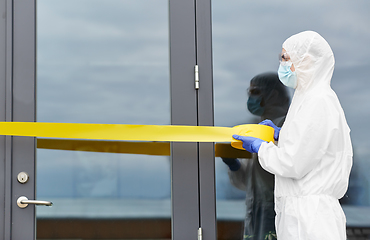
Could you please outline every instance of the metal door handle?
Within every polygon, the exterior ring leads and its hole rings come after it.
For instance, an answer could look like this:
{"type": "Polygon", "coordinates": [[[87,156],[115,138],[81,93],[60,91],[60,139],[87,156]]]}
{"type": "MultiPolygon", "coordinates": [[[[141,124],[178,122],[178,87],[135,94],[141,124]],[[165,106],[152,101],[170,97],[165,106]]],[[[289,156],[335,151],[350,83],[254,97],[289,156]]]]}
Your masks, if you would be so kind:
{"type": "Polygon", "coordinates": [[[28,200],[28,198],[24,196],[22,196],[17,199],[17,203],[18,207],[23,208],[25,208],[29,205],[27,204],[41,205],[48,206],[52,206],[53,203],[48,201],[32,200],[28,200]]]}

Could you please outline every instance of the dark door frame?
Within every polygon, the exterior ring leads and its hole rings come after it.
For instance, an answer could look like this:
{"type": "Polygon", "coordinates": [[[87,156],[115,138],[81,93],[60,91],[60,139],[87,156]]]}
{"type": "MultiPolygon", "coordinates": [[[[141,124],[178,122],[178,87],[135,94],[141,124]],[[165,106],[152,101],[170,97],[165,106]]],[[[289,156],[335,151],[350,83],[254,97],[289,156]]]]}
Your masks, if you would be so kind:
{"type": "MultiPolygon", "coordinates": [[[[35,0],[25,1],[3,0],[0,3],[1,10],[2,9],[0,47],[2,63],[0,72],[2,91],[0,115],[2,121],[23,121],[30,122],[35,121],[35,79],[36,74],[35,41],[35,0]]],[[[20,137],[1,137],[1,152],[3,177],[0,179],[2,188],[2,209],[4,213],[0,217],[2,239],[33,239],[35,235],[35,208],[21,209],[17,206],[16,201],[22,195],[26,196],[30,199],[35,199],[35,180],[34,165],[36,146],[34,138],[20,137]],[[30,180],[25,184],[21,184],[16,181],[18,173],[25,170],[29,175],[30,180]]]]}

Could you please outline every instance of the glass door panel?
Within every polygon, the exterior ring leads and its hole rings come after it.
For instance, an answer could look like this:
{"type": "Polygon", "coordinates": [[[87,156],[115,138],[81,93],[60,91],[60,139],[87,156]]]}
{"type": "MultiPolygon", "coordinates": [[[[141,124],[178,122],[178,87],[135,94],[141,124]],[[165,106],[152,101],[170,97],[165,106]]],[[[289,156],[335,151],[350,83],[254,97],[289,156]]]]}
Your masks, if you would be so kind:
{"type": "MultiPolygon", "coordinates": [[[[160,0],[142,0],[138,1],[126,0],[37,0],[37,122],[125,124],[170,124],[169,66],[168,39],[168,1],[160,0]]],[[[54,204],[51,208],[37,207],[37,239],[171,239],[171,183],[169,154],[150,153],[148,143],[104,141],[83,141],[38,139],[37,162],[37,198],[51,200],[54,204]]],[[[151,143],[152,148],[168,148],[168,144],[151,143]]]]}
{"type": "MultiPolygon", "coordinates": [[[[247,90],[257,86],[250,86],[250,80],[258,74],[269,72],[276,73],[279,65],[278,54],[285,39],[296,33],[307,30],[314,30],[321,34],[329,43],[335,55],[336,63],[331,85],[336,92],[340,100],[350,127],[354,152],[354,161],[347,193],[340,201],[347,218],[347,229],[348,239],[369,238],[369,234],[366,229],[370,227],[368,218],[370,209],[369,178],[368,170],[370,166],[367,160],[370,155],[369,148],[368,131],[364,127],[370,111],[363,111],[369,108],[368,98],[369,94],[367,70],[370,66],[370,50],[368,46],[370,39],[370,31],[368,27],[370,20],[368,12],[370,5],[369,1],[363,0],[353,3],[338,0],[334,5],[329,1],[285,1],[283,5],[274,1],[237,1],[227,2],[216,0],[212,2],[213,34],[215,126],[232,126],[240,124],[256,123],[262,120],[261,116],[253,115],[247,108],[247,90]]],[[[259,219],[263,214],[256,208],[250,207],[252,202],[260,201],[256,195],[256,189],[260,187],[256,182],[261,174],[260,169],[255,167],[257,159],[251,156],[247,158],[238,157],[244,164],[243,176],[237,184],[234,174],[220,158],[216,158],[216,180],[218,235],[218,239],[268,239],[276,239],[272,233],[266,232],[267,237],[256,238],[255,234],[247,236],[244,231],[246,216],[250,219],[259,219]]],[[[257,226],[261,226],[261,222],[251,221],[257,226]]],[[[270,180],[265,186],[273,186],[270,180]]],[[[273,211],[272,204],[269,211],[273,211]]]]}

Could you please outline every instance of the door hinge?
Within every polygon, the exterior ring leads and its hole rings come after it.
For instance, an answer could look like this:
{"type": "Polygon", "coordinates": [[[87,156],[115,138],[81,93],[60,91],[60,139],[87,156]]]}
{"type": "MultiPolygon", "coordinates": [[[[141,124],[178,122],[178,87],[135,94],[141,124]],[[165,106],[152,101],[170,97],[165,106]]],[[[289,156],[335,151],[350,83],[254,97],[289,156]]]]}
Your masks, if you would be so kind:
{"type": "Polygon", "coordinates": [[[199,89],[199,70],[198,65],[195,65],[195,88],[196,90],[199,89]]]}
{"type": "Polygon", "coordinates": [[[198,240],[202,240],[202,228],[198,228],[198,240]]]}

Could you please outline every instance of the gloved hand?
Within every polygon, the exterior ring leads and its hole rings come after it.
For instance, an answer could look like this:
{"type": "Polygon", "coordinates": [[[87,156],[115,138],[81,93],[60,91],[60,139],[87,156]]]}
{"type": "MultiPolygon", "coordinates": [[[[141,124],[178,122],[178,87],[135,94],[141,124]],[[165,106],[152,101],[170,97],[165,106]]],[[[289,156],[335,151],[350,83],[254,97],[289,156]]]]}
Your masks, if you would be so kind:
{"type": "Polygon", "coordinates": [[[280,130],[281,128],[276,126],[271,120],[266,119],[266,120],[263,121],[259,123],[259,124],[268,126],[273,127],[275,131],[274,132],[274,137],[275,141],[277,141],[279,137],[280,130]]]}
{"type": "Polygon", "coordinates": [[[239,160],[238,159],[230,158],[222,158],[222,161],[226,164],[227,164],[229,168],[231,171],[235,171],[239,170],[239,169],[241,165],[239,160]]]}
{"type": "Polygon", "coordinates": [[[252,153],[256,153],[258,152],[260,147],[263,142],[267,142],[258,138],[251,137],[245,136],[235,135],[235,133],[232,137],[237,140],[241,140],[243,143],[243,145],[242,145],[244,149],[252,153]]]}

